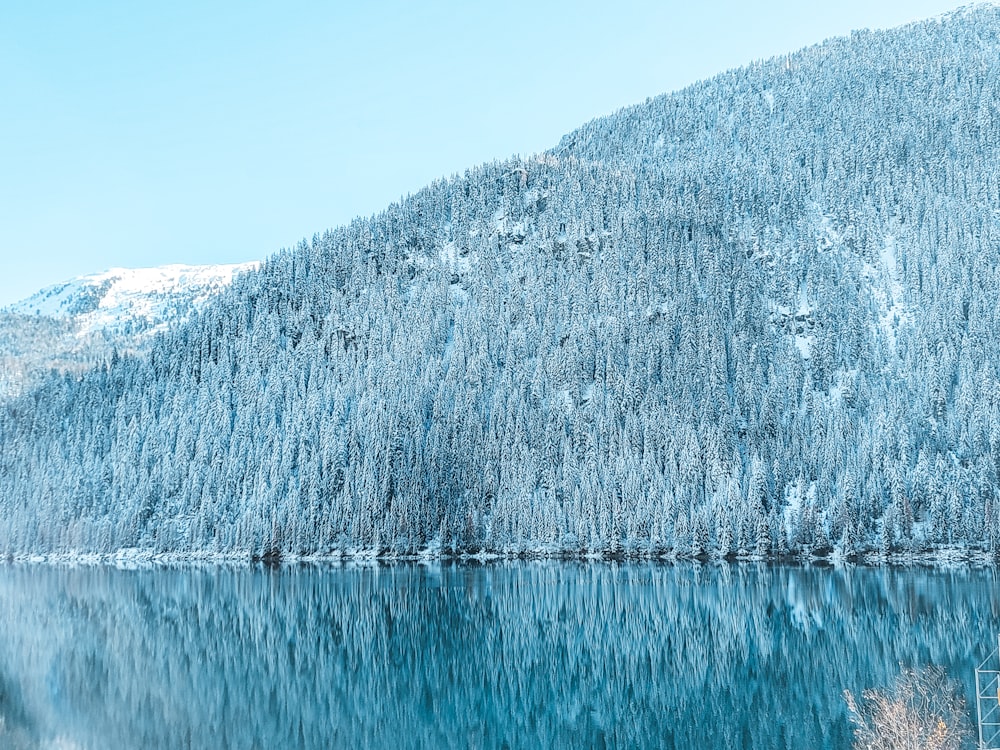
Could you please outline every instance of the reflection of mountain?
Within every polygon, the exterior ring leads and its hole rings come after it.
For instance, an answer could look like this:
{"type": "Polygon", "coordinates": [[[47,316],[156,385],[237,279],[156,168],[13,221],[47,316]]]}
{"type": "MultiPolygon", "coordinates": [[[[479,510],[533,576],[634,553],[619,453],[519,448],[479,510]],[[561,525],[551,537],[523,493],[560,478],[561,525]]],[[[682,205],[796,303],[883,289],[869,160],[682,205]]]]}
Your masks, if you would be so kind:
{"type": "Polygon", "coordinates": [[[994,572],[854,571],[548,564],[486,567],[431,567],[121,571],[110,569],[8,568],[0,582],[0,671],[18,676],[25,706],[38,719],[43,737],[63,736],[83,747],[195,748],[508,747],[841,748],[851,744],[841,692],[887,683],[899,664],[940,663],[967,682],[980,651],[992,643],[1000,612],[994,572]],[[823,629],[803,629],[795,623],[797,609],[822,612],[823,629]]]}
{"type": "Polygon", "coordinates": [[[27,750],[36,747],[36,741],[32,738],[31,729],[32,723],[27,714],[21,699],[21,684],[5,672],[0,663],[0,748],[7,750],[27,750]]]}
{"type": "Polygon", "coordinates": [[[81,372],[109,359],[115,349],[122,353],[145,349],[154,334],[186,320],[209,299],[230,284],[235,274],[256,268],[256,262],[236,265],[191,266],[175,265],[142,269],[115,269],[74,279],[42,290],[0,312],[0,396],[18,392],[34,383],[39,375],[52,368],[62,371],[81,372]]]}

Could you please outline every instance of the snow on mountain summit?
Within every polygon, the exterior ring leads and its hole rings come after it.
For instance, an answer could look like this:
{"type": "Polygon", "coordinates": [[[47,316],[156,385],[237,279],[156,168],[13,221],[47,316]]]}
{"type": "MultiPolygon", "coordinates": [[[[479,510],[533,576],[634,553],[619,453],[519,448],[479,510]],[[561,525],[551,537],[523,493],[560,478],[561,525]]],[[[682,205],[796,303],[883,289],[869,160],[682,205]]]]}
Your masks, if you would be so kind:
{"type": "Polygon", "coordinates": [[[238,264],[193,266],[179,264],[137,269],[114,268],[104,272],[83,276],[45,288],[26,299],[0,310],[0,399],[20,393],[36,384],[50,370],[81,373],[109,359],[114,351],[136,353],[146,352],[155,334],[185,321],[212,297],[227,288],[239,273],[257,269],[259,262],[238,264]]]}
{"type": "Polygon", "coordinates": [[[137,269],[113,268],[104,272],[87,275],[42,289],[30,297],[7,308],[8,312],[25,315],[76,320],[81,336],[99,329],[122,333],[155,332],[167,326],[170,322],[185,318],[210,298],[230,284],[237,274],[258,268],[258,261],[238,264],[197,266],[177,264],[137,269]]]}

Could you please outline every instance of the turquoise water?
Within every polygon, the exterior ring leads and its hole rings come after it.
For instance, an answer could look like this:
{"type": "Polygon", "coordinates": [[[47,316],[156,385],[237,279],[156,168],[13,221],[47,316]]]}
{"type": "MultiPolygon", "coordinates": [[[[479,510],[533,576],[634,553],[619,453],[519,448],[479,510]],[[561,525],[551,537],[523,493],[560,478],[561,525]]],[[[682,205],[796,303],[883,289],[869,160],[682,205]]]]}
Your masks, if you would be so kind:
{"type": "Polygon", "coordinates": [[[241,748],[849,748],[850,738],[842,692],[886,684],[901,664],[941,664],[971,692],[972,669],[995,643],[1000,623],[1000,589],[996,572],[746,567],[634,564],[526,563],[475,565],[121,570],[0,565],[0,748],[39,748],[241,748]]]}

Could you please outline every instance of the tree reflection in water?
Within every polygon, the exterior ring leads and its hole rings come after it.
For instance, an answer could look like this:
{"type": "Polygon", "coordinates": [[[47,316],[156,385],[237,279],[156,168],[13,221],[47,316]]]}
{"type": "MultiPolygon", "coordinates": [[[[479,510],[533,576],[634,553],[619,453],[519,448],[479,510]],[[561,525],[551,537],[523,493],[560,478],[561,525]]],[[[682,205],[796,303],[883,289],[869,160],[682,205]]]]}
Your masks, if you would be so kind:
{"type": "Polygon", "coordinates": [[[903,665],[940,664],[969,686],[973,665],[994,640],[1000,618],[1000,604],[994,571],[869,570],[632,564],[520,563],[488,565],[168,569],[126,571],[109,568],[0,567],[0,744],[17,748],[332,748],[605,747],[848,748],[851,736],[842,692],[887,684],[903,665]]]}

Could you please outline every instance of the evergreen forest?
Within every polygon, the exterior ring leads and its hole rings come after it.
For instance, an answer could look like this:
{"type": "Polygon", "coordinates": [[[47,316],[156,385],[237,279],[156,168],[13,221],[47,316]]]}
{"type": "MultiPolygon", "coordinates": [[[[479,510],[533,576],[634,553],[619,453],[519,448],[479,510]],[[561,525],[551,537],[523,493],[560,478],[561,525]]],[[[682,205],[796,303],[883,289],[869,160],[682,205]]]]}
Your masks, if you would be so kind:
{"type": "Polygon", "coordinates": [[[143,353],[116,353],[100,366],[48,375],[28,391],[0,401],[0,555],[113,554],[123,551],[240,556],[472,554],[721,557],[920,554],[949,549],[998,552],[1000,535],[1000,7],[982,6],[888,32],[861,32],[733,71],[592,121],[543,154],[482,165],[428,186],[379,213],[312,236],[242,276],[186,322],[160,334],[143,353]]]}

